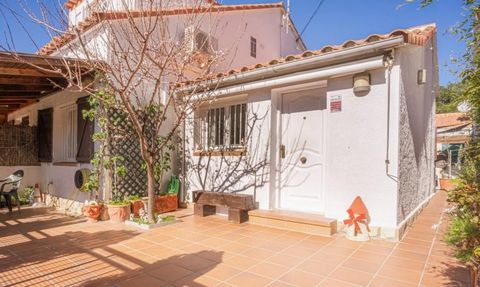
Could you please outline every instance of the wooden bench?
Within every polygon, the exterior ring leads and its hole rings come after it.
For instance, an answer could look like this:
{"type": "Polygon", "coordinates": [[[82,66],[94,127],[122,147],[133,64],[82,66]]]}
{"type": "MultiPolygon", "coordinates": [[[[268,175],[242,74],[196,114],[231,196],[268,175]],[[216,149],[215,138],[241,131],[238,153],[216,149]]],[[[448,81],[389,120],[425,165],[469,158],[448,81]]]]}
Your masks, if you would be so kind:
{"type": "Polygon", "coordinates": [[[242,223],[248,221],[248,211],[255,208],[254,200],[252,195],[214,192],[202,191],[193,191],[194,210],[194,214],[203,217],[216,214],[216,207],[228,207],[228,220],[237,223],[242,223]]]}

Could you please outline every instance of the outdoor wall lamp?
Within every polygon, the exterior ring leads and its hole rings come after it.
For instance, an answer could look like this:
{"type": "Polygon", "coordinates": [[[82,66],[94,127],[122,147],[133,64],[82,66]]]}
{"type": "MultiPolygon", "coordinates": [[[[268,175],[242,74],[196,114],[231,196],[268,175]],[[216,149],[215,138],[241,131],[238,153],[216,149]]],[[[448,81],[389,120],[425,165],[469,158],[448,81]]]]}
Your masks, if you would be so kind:
{"type": "Polygon", "coordinates": [[[370,90],[371,88],[370,81],[371,83],[371,78],[369,73],[360,73],[362,74],[357,74],[353,76],[353,92],[358,96],[363,96],[367,94],[370,90]]]}

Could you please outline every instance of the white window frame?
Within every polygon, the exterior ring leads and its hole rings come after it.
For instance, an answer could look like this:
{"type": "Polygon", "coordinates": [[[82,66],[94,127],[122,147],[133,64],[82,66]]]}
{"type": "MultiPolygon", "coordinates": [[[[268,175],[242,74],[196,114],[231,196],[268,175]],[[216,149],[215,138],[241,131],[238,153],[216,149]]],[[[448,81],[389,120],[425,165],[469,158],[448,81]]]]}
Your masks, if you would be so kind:
{"type": "MultiPolygon", "coordinates": [[[[214,150],[234,150],[245,149],[248,132],[248,103],[245,101],[237,101],[233,102],[229,102],[219,103],[200,108],[195,112],[194,125],[194,140],[195,150],[204,150],[209,151],[214,150]],[[223,121],[223,143],[218,144],[209,142],[209,130],[208,115],[209,111],[214,112],[218,111],[220,116],[222,107],[224,112],[223,121]],[[233,140],[236,142],[232,142],[232,121],[235,125],[236,120],[240,120],[243,124],[239,124],[240,131],[234,135],[233,140]],[[232,119],[232,109],[230,108],[240,106],[240,116],[232,119]],[[241,107],[245,108],[243,114],[242,112],[241,107]],[[240,137],[242,140],[235,139],[235,137],[240,137]]],[[[222,134],[217,136],[222,138],[222,134]]],[[[218,127],[220,128],[220,123],[218,123],[218,127]]]]}
{"type": "Polygon", "coordinates": [[[78,148],[77,145],[77,106],[76,102],[71,104],[63,105],[56,110],[56,115],[54,115],[54,119],[56,119],[57,123],[57,135],[55,138],[56,140],[54,145],[55,147],[54,153],[56,162],[76,162],[76,157],[78,148]]]}

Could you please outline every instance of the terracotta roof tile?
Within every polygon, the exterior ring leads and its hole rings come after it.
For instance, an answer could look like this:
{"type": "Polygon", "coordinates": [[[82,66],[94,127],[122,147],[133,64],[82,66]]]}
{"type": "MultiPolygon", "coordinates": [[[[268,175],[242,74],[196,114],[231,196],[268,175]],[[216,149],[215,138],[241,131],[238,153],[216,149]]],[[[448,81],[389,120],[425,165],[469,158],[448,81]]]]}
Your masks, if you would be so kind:
{"type": "Polygon", "coordinates": [[[436,117],[436,127],[439,128],[458,126],[466,125],[472,123],[471,117],[468,114],[464,113],[445,113],[443,114],[437,114],[436,117]]]}
{"type": "MultiPolygon", "coordinates": [[[[78,5],[84,1],[82,0],[67,0],[64,5],[64,7],[70,10],[74,8],[78,5]]],[[[215,0],[207,0],[207,2],[215,5],[219,5],[217,1],[215,0]]]]}
{"type": "MultiPolygon", "coordinates": [[[[405,42],[406,43],[414,45],[425,45],[434,34],[436,31],[436,24],[428,24],[421,26],[404,29],[398,29],[386,34],[374,34],[370,35],[365,38],[357,40],[348,40],[340,45],[328,45],[316,50],[307,50],[301,54],[293,55],[289,55],[283,58],[275,59],[269,61],[265,63],[259,63],[251,66],[241,67],[237,69],[238,73],[246,72],[257,69],[280,64],[305,58],[326,54],[344,49],[352,48],[370,44],[379,41],[402,36],[405,42]]],[[[233,75],[235,70],[231,70],[225,73],[216,73],[215,78],[233,75]]],[[[215,77],[212,75],[203,78],[199,78],[195,81],[209,80],[215,77]]],[[[179,85],[183,85],[186,83],[179,83],[179,85]]]]}
{"type": "MultiPolygon", "coordinates": [[[[77,33],[83,33],[105,20],[112,20],[125,19],[130,15],[133,17],[161,16],[178,15],[197,13],[212,13],[232,11],[250,10],[276,8],[284,8],[282,1],[277,3],[255,4],[231,5],[219,5],[216,1],[212,0],[214,5],[192,8],[188,9],[184,8],[177,8],[146,11],[128,11],[130,13],[115,11],[98,12],[94,13],[76,26],[62,35],[55,37],[48,43],[41,48],[37,53],[41,55],[49,55],[56,51],[77,37],[77,33]]],[[[72,3],[78,4],[83,0],[69,0],[65,5],[72,3]]]]}

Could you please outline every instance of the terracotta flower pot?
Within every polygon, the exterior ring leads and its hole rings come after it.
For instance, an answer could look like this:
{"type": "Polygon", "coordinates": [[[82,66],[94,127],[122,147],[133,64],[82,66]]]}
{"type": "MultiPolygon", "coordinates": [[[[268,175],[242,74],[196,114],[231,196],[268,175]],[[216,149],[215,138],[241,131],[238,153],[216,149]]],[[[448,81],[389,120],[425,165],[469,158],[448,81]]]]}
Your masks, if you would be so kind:
{"type": "Polygon", "coordinates": [[[440,179],[440,189],[448,191],[454,190],[455,186],[452,181],[452,179],[440,179]]]}
{"type": "Polygon", "coordinates": [[[135,200],[130,202],[131,204],[131,213],[134,214],[135,217],[139,217],[139,212],[144,206],[144,205],[143,201],[139,199],[140,200],[135,200]]]}
{"type": "Polygon", "coordinates": [[[86,217],[87,217],[89,222],[97,222],[100,215],[102,211],[103,205],[99,204],[100,205],[85,205],[83,208],[83,212],[86,217]]]}
{"type": "Polygon", "coordinates": [[[157,213],[162,213],[169,212],[177,210],[177,195],[175,194],[171,195],[157,196],[155,200],[155,209],[157,213]]]}
{"type": "Polygon", "coordinates": [[[125,221],[129,219],[130,215],[130,204],[125,204],[127,205],[108,205],[108,214],[110,218],[111,221],[123,223],[125,221]]]}

